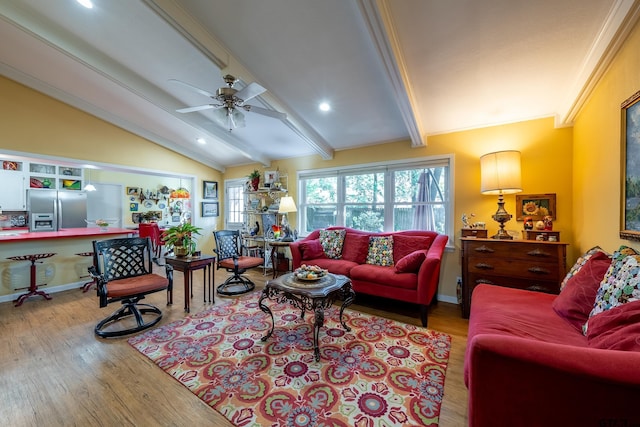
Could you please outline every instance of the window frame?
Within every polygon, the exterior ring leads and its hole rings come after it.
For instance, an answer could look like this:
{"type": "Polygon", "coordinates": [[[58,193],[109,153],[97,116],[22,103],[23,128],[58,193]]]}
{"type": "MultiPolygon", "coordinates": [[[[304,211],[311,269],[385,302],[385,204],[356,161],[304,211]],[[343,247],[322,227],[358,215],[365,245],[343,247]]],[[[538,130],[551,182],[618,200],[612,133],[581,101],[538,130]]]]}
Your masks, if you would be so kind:
{"type": "Polygon", "coordinates": [[[301,170],[296,173],[297,186],[298,214],[296,220],[296,226],[303,236],[309,233],[302,226],[306,220],[306,188],[303,182],[308,179],[336,177],[336,203],[331,205],[336,207],[336,224],[344,227],[345,221],[344,214],[346,206],[354,204],[345,202],[345,177],[355,175],[359,173],[367,173],[384,172],[385,183],[384,188],[384,228],[385,232],[393,231],[393,223],[394,207],[399,202],[395,202],[395,183],[391,181],[391,177],[395,171],[424,168],[447,167],[447,176],[443,178],[448,185],[444,192],[448,195],[448,200],[444,200],[442,204],[445,210],[445,232],[449,237],[449,242],[453,241],[454,223],[453,215],[455,211],[454,206],[455,195],[454,190],[454,162],[455,158],[453,154],[449,154],[385,162],[379,162],[338,167],[318,169],[301,170]]]}

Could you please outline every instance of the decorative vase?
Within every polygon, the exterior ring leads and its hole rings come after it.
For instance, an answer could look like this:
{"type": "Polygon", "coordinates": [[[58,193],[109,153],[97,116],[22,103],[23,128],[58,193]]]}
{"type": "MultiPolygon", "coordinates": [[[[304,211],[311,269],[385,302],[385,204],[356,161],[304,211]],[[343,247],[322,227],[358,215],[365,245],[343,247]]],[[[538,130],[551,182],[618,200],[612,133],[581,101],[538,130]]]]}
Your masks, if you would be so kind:
{"type": "Polygon", "coordinates": [[[108,231],[108,226],[100,226],[99,228],[101,229],[99,230],[103,232],[108,231]]]}
{"type": "Polygon", "coordinates": [[[174,254],[178,257],[183,257],[187,256],[188,252],[188,251],[187,247],[179,246],[174,246],[174,254]]]}
{"type": "Polygon", "coordinates": [[[253,191],[257,191],[259,186],[260,178],[261,177],[251,178],[251,184],[253,191]]]}

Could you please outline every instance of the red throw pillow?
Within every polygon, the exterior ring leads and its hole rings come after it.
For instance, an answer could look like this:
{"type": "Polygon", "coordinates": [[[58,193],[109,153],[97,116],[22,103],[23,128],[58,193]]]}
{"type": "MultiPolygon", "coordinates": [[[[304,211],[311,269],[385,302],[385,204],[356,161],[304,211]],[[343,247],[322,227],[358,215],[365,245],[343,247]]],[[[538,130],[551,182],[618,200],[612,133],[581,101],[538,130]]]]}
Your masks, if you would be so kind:
{"type": "Polygon", "coordinates": [[[306,260],[322,258],[326,258],[322,245],[318,239],[313,239],[315,240],[304,241],[299,244],[299,247],[301,251],[303,260],[306,260]]]}
{"type": "Polygon", "coordinates": [[[607,254],[603,252],[598,252],[589,258],[589,259],[580,270],[567,281],[566,285],[553,302],[552,306],[556,313],[570,323],[579,330],[582,331],[582,325],[589,319],[589,314],[593,308],[598,290],[601,282],[611,263],[611,261],[607,254]]]}
{"type": "Polygon", "coordinates": [[[367,234],[363,235],[354,233],[347,232],[342,249],[342,259],[355,262],[359,264],[364,264],[367,258],[369,243],[369,235],[367,234]]]}
{"type": "Polygon", "coordinates": [[[420,251],[415,251],[407,255],[398,261],[395,265],[395,271],[398,273],[413,273],[417,272],[424,261],[426,257],[424,250],[418,250],[420,251]]]}
{"type": "Polygon", "coordinates": [[[411,253],[418,250],[427,249],[430,247],[432,241],[431,237],[425,236],[415,236],[398,234],[394,234],[393,255],[394,263],[398,263],[402,258],[411,253]]]}
{"type": "Polygon", "coordinates": [[[594,316],[589,319],[589,325],[587,333],[588,343],[590,347],[602,349],[629,351],[640,351],[640,301],[632,301],[610,309],[594,316]]]}

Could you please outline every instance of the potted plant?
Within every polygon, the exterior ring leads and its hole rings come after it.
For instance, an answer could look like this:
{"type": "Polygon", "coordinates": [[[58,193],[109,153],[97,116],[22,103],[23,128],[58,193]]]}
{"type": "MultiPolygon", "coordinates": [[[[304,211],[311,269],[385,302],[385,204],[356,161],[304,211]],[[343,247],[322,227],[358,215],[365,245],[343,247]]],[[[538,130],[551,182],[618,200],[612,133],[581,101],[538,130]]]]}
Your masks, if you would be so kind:
{"type": "Polygon", "coordinates": [[[200,235],[201,228],[185,222],[179,225],[171,227],[164,231],[162,238],[168,248],[169,249],[173,249],[175,256],[187,256],[192,254],[196,249],[196,243],[197,239],[195,236],[200,235]]]}
{"type": "Polygon", "coordinates": [[[260,178],[261,174],[260,173],[257,169],[254,169],[248,176],[249,179],[251,184],[251,187],[253,191],[257,191],[259,186],[260,178]]]}

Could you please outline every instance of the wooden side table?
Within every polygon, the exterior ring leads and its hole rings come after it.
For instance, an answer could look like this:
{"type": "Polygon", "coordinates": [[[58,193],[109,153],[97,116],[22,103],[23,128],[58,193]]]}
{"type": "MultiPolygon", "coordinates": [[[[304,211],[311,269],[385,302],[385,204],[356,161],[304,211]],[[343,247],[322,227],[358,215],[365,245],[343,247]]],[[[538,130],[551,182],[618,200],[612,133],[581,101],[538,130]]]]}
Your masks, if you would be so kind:
{"type": "Polygon", "coordinates": [[[292,242],[278,241],[269,241],[269,245],[271,246],[271,260],[273,272],[273,278],[277,277],[278,272],[290,272],[290,260],[283,254],[278,252],[279,248],[288,248],[292,242]]]}
{"type": "Polygon", "coordinates": [[[207,302],[206,298],[208,290],[209,300],[207,301],[215,303],[212,290],[214,277],[213,267],[216,257],[214,256],[181,257],[171,256],[165,256],[165,262],[170,265],[176,270],[183,272],[184,280],[184,290],[185,306],[184,310],[188,313],[190,312],[190,299],[193,295],[191,287],[193,271],[203,269],[204,277],[204,293],[203,302],[207,302]]]}

